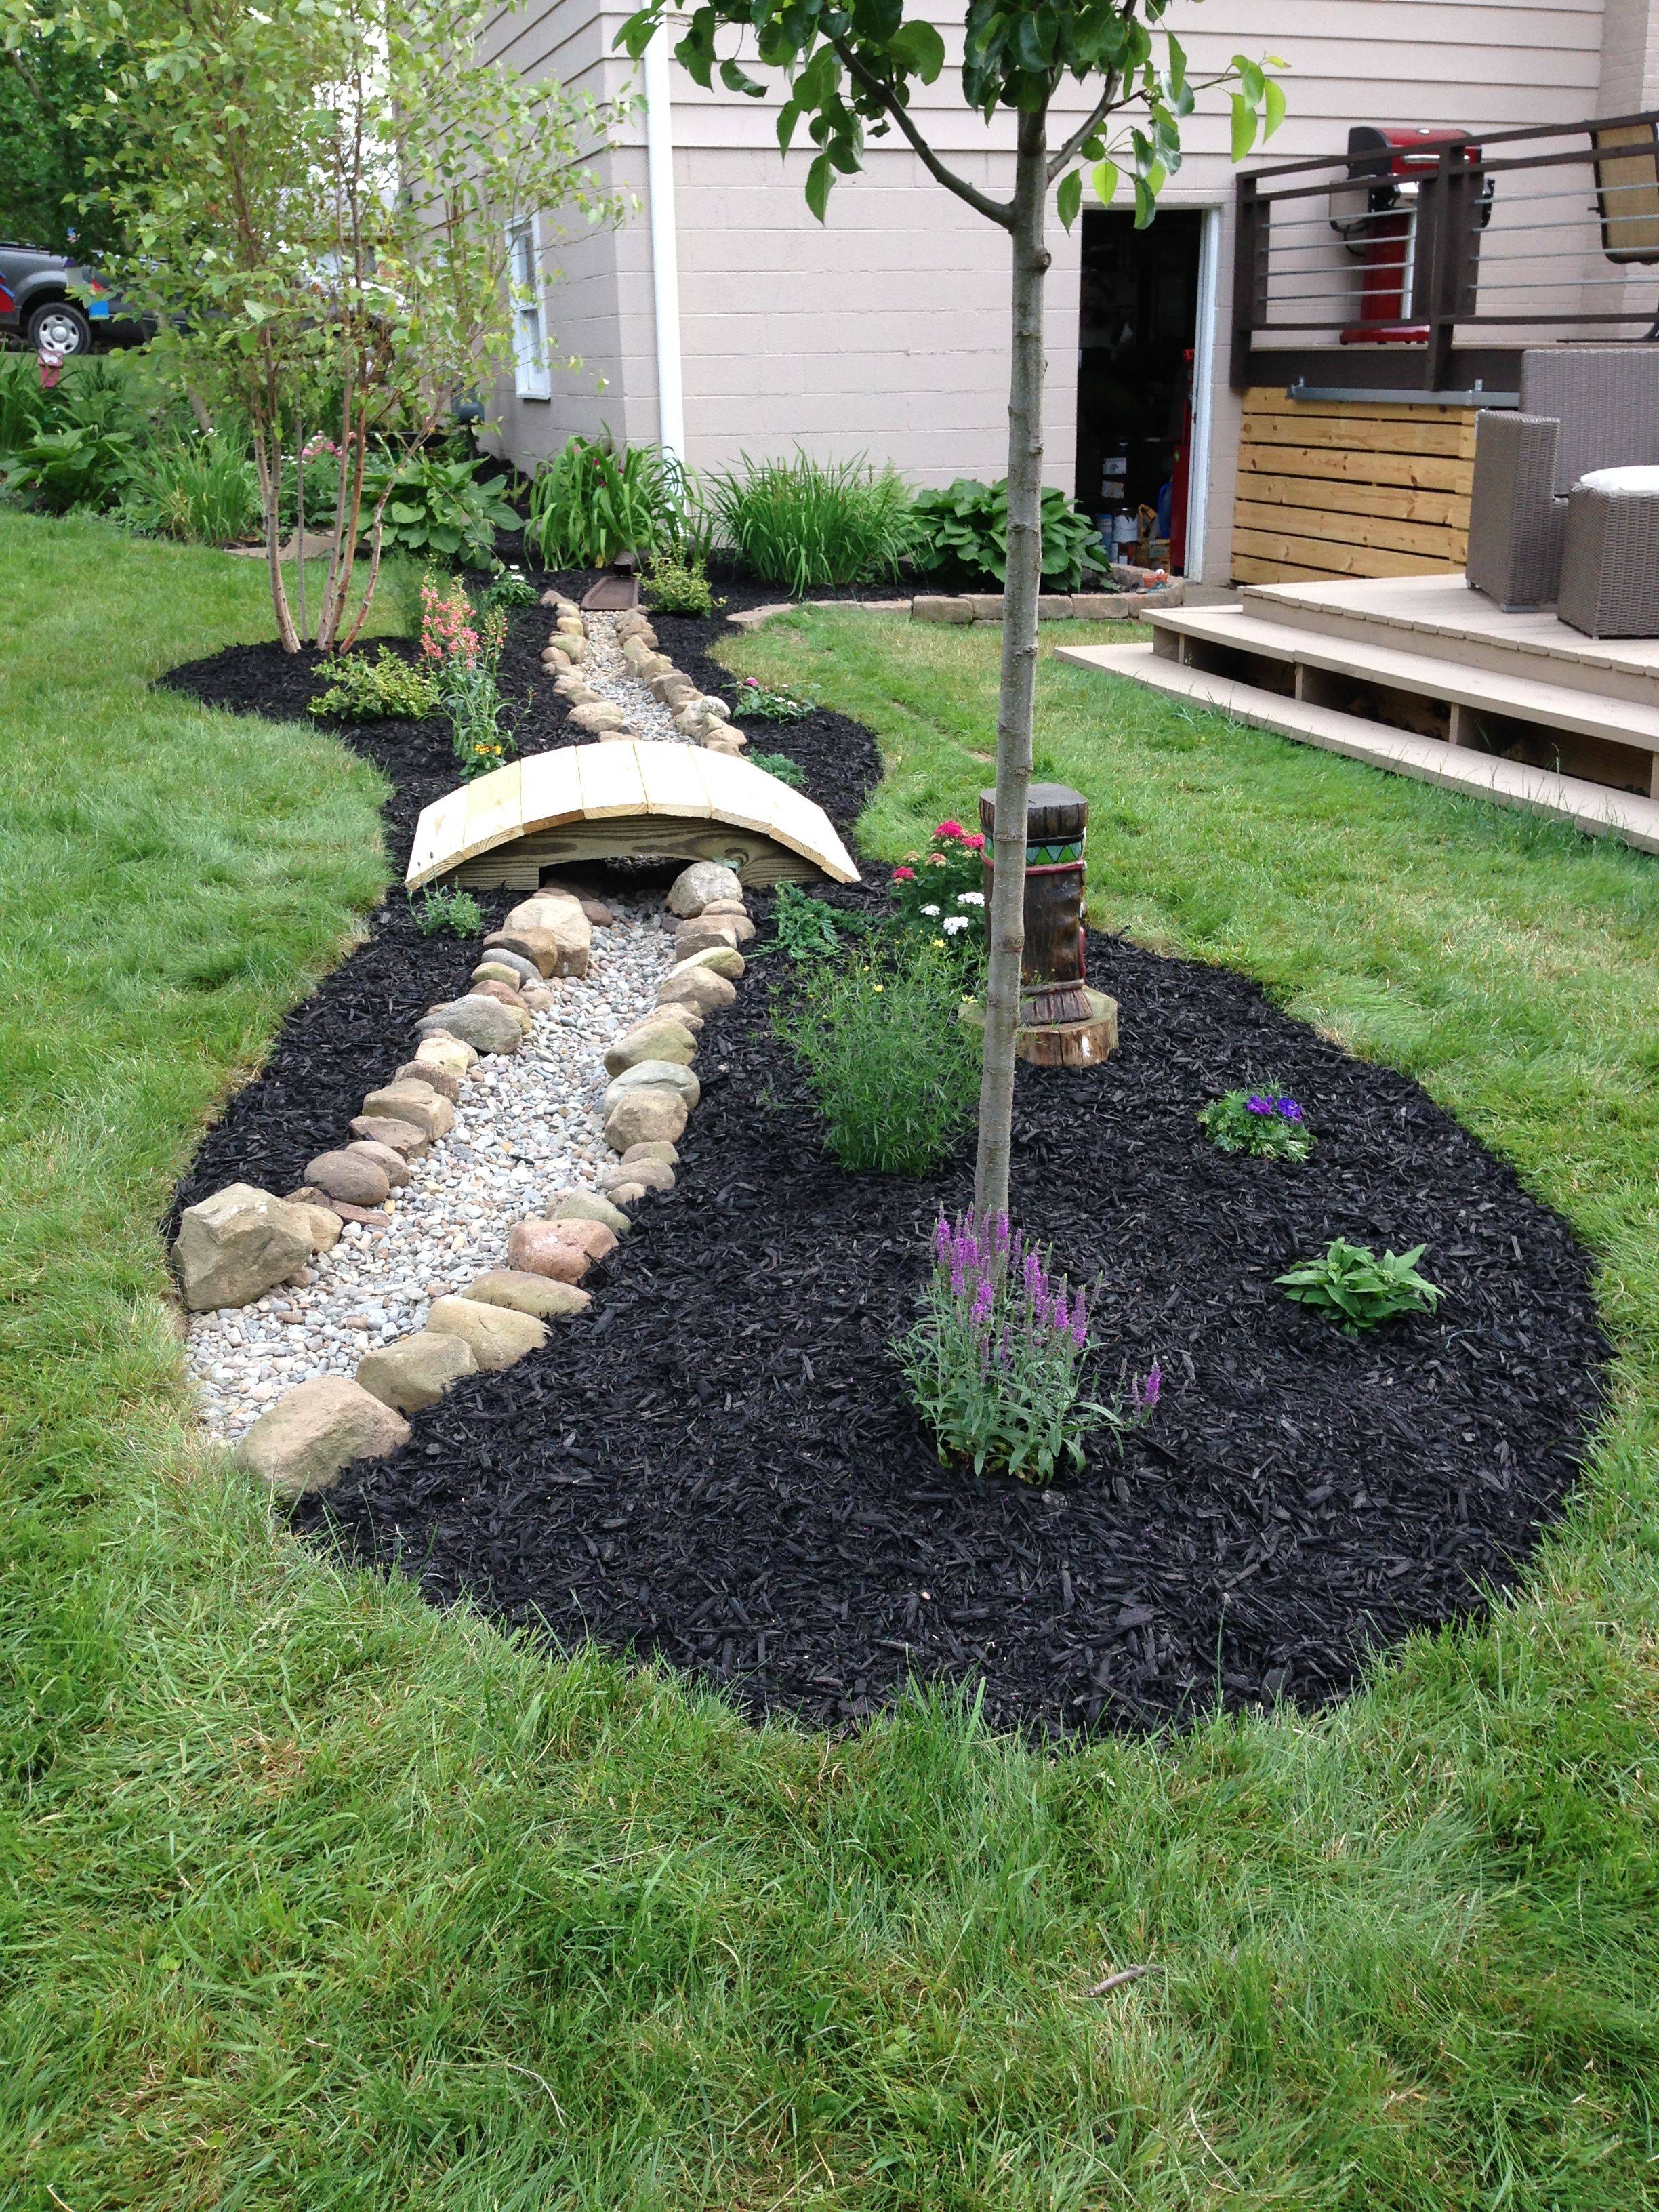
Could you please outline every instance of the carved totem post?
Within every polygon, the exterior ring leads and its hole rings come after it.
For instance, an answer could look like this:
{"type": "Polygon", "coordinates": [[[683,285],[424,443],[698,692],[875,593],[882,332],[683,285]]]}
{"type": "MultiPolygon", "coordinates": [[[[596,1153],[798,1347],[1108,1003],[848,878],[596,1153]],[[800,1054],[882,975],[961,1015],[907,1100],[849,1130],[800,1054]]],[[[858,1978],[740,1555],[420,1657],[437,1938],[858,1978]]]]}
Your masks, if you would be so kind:
{"type": "MultiPolygon", "coordinates": [[[[1024,911],[1024,936],[1020,1019],[1016,1046],[1018,1057],[1035,1064],[1081,1068],[1098,1064],[1115,1048],[1118,1040],[1116,1001],[1086,986],[1084,913],[1085,853],[1089,802],[1080,793],[1060,784],[1033,784],[1030,790],[1024,911]]],[[[987,839],[984,866],[988,917],[994,878],[994,792],[988,788],[980,793],[980,822],[987,839]]]]}

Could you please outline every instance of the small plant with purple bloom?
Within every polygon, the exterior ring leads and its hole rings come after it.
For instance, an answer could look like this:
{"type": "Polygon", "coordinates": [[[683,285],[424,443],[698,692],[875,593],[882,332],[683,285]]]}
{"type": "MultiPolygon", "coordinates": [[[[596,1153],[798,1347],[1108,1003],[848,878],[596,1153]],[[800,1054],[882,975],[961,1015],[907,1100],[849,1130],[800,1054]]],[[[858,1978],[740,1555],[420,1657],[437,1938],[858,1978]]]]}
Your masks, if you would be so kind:
{"type": "Polygon", "coordinates": [[[933,1236],[933,1267],[919,1321],[894,1346],[919,1414],[935,1437],[941,1463],[955,1456],[970,1460],[977,1474],[992,1467],[1038,1486],[1052,1481],[1064,1457],[1081,1467],[1087,1435],[1103,1425],[1118,1434],[1148,1418],[1158,1400],[1163,1376],[1157,1363],[1125,1400],[1109,1407],[1083,1397],[1084,1366],[1090,1340],[1086,1294],[1053,1273],[1050,1254],[1032,1243],[1000,1212],[982,1220],[970,1209],[953,1224],[940,1215],[933,1236]]]}
{"type": "Polygon", "coordinates": [[[1299,1162],[1307,1160],[1315,1146],[1299,1102],[1272,1084],[1257,1089],[1232,1091],[1201,1109],[1197,1118],[1212,1143],[1222,1152],[1299,1162]]]}

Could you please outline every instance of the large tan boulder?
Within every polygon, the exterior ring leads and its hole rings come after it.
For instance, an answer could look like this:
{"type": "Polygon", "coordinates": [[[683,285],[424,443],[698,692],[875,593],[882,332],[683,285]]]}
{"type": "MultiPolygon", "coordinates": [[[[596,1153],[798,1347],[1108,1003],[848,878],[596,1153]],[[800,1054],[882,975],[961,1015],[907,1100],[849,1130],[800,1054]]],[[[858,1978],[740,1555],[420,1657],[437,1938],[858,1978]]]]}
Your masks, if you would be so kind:
{"type": "Polygon", "coordinates": [[[545,1218],[532,1218],[516,1224],[507,1237],[506,1256],[509,1271],[532,1273],[566,1285],[575,1285],[586,1274],[593,1256],[582,1240],[567,1231],[573,1224],[556,1224],[545,1218]]]}
{"type": "Polygon", "coordinates": [[[255,1422],[234,1449],[236,1463],[268,1483],[275,1497],[287,1500],[332,1487],[346,1468],[362,1459],[386,1456],[409,1440],[411,1430],[402,1416],[356,1382],[332,1374],[301,1383],[255,1422]]]}
{"type": "Polygon", "coordinates": [[[459,1080],[465,1079],[481,1055],[476,1048],[455,1035],[434,1030],[423,1037],[414,1055],[415,1063],[422,1066],[433,1064],[452,1074],[459,1080]]]}
{"type": "Polygon", "coordinates": [[[364,1116],[392,1119],[415,1124],[433,1141],[447,1133],[454,1122],[454,1109],[450,1101],[425,1082],[410,1079],[395,1081],[366,1095],[362,1110],[364,1116]]]}
{"type": "Polygon", "coordinates": [[[185,1303],[195,1312],[247,1305],[307,1265],[315,1249],[308,1207],[297,1206],[244,1182],[228,1186],[183,1212],[173,1254],[185,1303]]]}
{"type": "Polygon", "coordinates": [[[364,1389],[400,1413],[408,1414],[437,1403],[456,1380],[477,1370],[477,1362],[469,1345],[458,1336],[424,1330],[368,1352],[358,1364],[356,1380],[364,1389]]]}
{"type": "Polygon", "coordinates": [[[587,1240],[587,1248],[596,1258],[614,1248],[617,1239],[628,1233],[630,1224],[626,1215],[604,1196],[587,1189],[575,1189],[562,1194],[551,1209],[551,1218],[557,1224],[587,1240]]]}
{"type": "Polygon", "coordinates": [[[625,718],[622,709],[602,696],[593,702],[578,706],[571,710],[569,719],[572,726],[589,734],[598,734],[605,731],[622,729],[625,718]]]}
{"type": "Polygon", "coordinates": [[[323,1193],[324,1196],[367,1209],[382,1205],[390,1194],[391,1179],[375,1158],[351,1146],[318,1155],[306,1165],[305,1182],[323,1193]]]}
{"type": "Polygon", "coordinates": [[[283,1201],[305,1216],[311,1239],[313,1255],[330,1251],[340,1237],[343,1228],[343,1218],[325,1206],[291,1197],[283,1201]]]}
{"type": "Polygon", "coordinates": [[[580,1314],[591,1303],[591,1294],[575,1285],[527,1271],[503,1268],[489,1272],[466,1285],[461,1295],[470,1302],[503,1307],[546,1321],[580,1314]]]}
{"type": "Polygon", "coordinates": [[[675,978],[692,967],[702,968],[734,983],[743,978],[747,964],[742,953],[731,945],[720,944],[699,951],[680,954],[665,980],[675,978]]]}
{"type": "Polygon", "coordinates": [[[606,1089],[601,1105],[601,1114],[608,1114],[624,1092],[637,1087],[665,1088],[678,1092],[684,1100],[689,1109],[695,1109],[701,1098],[701,1084],[690,1066],[667,1060],[651,1059],[636,1062],[612,1079],[606,1089]]]}
{"type": "Polygon", "coordinates": [[[625,1091],[606,1113],[604,1127],[605,1140],[611,1149],[622,1154],[638,1143],[657,1141],[675,1144],[684,1132],[690,1114],[685,1100],[677,1091],[659,1087],[641,1087],[625,1091]]]}
{"type": "Polygon", "coordinates": [[[470,1347],[480,1370],[493,1372],[505,1370],[532,1351],[540,1349],[548,1340],[548,1325],[539,1318],[501,1306],[475,1302],[463,1297],[447,1297],[434,1301],[427,1323],[430,1332],[457,1336],[470,1347]]]}
{"type": "Polygon", "coordinates": [[[422,1158],[430,1148],[427,1133],[412,1123],[400,1119],[359,1115],[348,1124],[354,1144],[346,1149],[359,1149],[385,1167],[393,1188],[400,1188],[410,1181],[409,1162],[422,1158]],[[394,1160],[401,1173],[394,1172],[390,1162],[394,1160]]]}
{"type": "Polygon", "coordinates": [[[670,1009],[682,1006],[692,1010],[703,1017],[733,1003],[737,996],[735,984],[705,967],[686,967],[673,970],[658,988],[658,1006],[670,1009]]]}
{"type": "Polygon", "coordinates": [[[483,994],[469,994],[433,1009],[416,1026],[423,1041],[437,1032],[460,1039],[477,1054],[510,1054],[517,1051],[525,1034],[513,1010],[483,994]]]}
{"type": "Polygon", "coordinates": [[[394,1073],[393,1081],[414,1080],[424,1082],[454,1105],[459,1101],[462,1085],[461,1077],[440,1063],[422,1058],[418,1054],[416,1058],[403,1064],[394,1073]]]}
{"type": "Polygon", "coordinates": [[[653,1060],[690,1064],[696,1055],[696,1038],[690,1030],[668,1015],[647,1018],[619,1037],[605,1054],[605,1065],[610,1074],[617,1075],[641,1060],[653,1060]]]}
{"type": "Polygon", "coordinates": [[[684,920],[696,915],[711,902],[722,899],[741,900],[743,895],[741,879],[736,872],[726,865],[709,861],[699,861],[690,864],[676,877],[666,895],[665,902],[670,912],[684,920]]]}

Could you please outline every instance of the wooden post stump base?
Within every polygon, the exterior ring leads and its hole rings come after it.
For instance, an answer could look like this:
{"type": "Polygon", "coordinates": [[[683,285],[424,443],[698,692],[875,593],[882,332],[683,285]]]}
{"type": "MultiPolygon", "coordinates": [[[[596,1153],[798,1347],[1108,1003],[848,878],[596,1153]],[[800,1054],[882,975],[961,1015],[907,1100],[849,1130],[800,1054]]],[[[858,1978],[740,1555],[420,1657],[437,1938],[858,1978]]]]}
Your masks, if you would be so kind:
{"type": "MultiPolygon", "coordinates": [[[[1118,1004],[1112,997],[1085,987],[1083,993],[1091,1009],[1089,1018],[1068,1022],[1023,1024],[1016,1031],[1016,1057],[1032,1065],[1084,1068],[1101,1064],[1118,1045],[1118,1004]]],[[[965,1025],[983,1032],[986,1010],[978,1000],[964,1001],[958,1017],[965,1025]]]]}

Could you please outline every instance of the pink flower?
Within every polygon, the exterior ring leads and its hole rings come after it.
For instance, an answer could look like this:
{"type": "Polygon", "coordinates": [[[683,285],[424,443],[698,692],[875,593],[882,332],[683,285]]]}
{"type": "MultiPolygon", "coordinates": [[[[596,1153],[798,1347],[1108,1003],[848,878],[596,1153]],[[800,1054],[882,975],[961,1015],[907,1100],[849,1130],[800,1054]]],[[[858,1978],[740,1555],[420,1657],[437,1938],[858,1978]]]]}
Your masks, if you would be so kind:
{"type": "Polygon", "coordinates": [[[948,820],[939,824],[934,833],[935,838],[962,838],[964,835],[962,825],[954,820],[948,820]]]}
{"type": "Polygon", "coordinates": [[[915,870],[907,866],[899,866],[891,872],[893,881],[904,880],[915,880],[915,870]]]}
{"type": "Polygon", "coordinates": [[[962,841],[969,849],[975,851],[982,851],[986,843],[986,839],[982,833],[975,833],[964,835],[962,841]]]}

